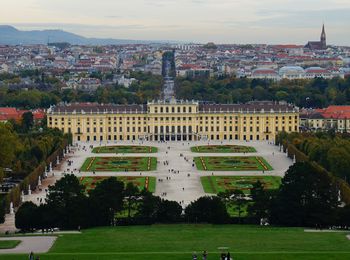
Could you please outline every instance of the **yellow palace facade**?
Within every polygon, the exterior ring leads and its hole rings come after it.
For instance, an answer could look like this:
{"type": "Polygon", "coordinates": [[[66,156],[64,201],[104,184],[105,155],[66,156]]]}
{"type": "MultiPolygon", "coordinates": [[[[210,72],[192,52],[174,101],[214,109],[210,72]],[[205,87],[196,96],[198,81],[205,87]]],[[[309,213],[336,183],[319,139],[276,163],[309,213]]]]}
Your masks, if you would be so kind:
{"type": "Polygon", "coordinates": [[[192,101],[182,101],[173,99],[168,101],[155,101],[142,105],[128,105],[83,103],[63,104],[52,107],[47,111],[48,127],[60,129],[66,133],[72,133],[74,141],[123,141],[139,140],[162,141],[229,140],[250,140],[254,141],[265,140],[274,141],[276,135],[279,131],[294,132],[299,131],[299,109],[291,104],[266,101],[255,101],[244,104],[209,104],[192,101]]]}

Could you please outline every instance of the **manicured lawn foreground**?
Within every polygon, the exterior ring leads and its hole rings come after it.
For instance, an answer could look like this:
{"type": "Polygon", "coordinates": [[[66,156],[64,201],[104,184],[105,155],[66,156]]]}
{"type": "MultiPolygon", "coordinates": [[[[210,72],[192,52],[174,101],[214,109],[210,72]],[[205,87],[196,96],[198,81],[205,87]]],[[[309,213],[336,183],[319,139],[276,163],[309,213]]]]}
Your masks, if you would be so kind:
{"type": "MultiPolygon", "coordinates": [[[[117,179],[125,183],[125,186],[127,183],[131,183],[138,187],[141,190],[145,189],[152,193],[155,192],[156,178],[154,177],[150,177],[130,176],[117,176],[117,179]]],[[[85,187],[87,192],[95,188],[97,183],[98,183],[110,177],[100,176],[95,176],[93,177],[82,177],[81,176],[80,181],[85,187]]]]}
{"type": "Polygon", "coordinates": [[[220,192],[223,192],[227,190],[240,190],[246,194],[250,194],[250,190],[253,186],[258,180],[264,185],[264,188],[269,190],[278,189],[281,183],[281,178],[274,176],[205,176],[201,178],[201,182],[206,193],[216,194],[220,192]]]}
{"type": "MultiPolygon", "coordinates": [[[[145,259],[159,260],[168,259],[191,259],[192,252],[201,252],[208,249],[208,260],[219,260],[219,247],[229,247],[234,259],[342,259],[350,259],[350,241],[345,238],[346,233],[309,233],[300,228],[279,228],[248,226],[224,225],[156,225],[154,226],[140,226],[92,229],[83,231],[83,234],[65,234],[60,236],[48,254],[42,254],[40,259],[54,260],[59,259],[73,259],[77,260],[90,259],[134,259],[138,260],[145,259]]],[[[0,259],[27,259],[28,255],[16,256],[1,256],[0,259]]]]}
{"type": "Polygon", "coordinates": [[[151,171],[156,170],[157,165],[157,161],[155,157],[88,157],[85,161],[82,167],[81,166],[81,171],[117,171],[115,172],[124,171],[151,171]]]}
{"type": "Polygon", "coordinates": [[[92,152],[95,153],[155,153],[159,150],[155,147],[147,146],[127,145],[115,145],[111,146],[102,146],[93,148],[92,152]]]}
{"type": "Polygon", "coordinates": [[[194,159],[198,170],[213,171],[267,171],[272,170],[272,167],[268,164],[264,158],[257,156],[250,156],[246,157],[242,156],[236,156],[232,157],[228,156],[220,157],[216,156],[210,157],[206,157],[195,157],[194,159]]]}
{"type": "Polygon", "coordinates": [[[237,145],[202,145],[204,146],[199,146],[191,147],[191,151],[193,152],[204,153],[252,153],[256,152],[256,149],[254,147],[237,145]]]}

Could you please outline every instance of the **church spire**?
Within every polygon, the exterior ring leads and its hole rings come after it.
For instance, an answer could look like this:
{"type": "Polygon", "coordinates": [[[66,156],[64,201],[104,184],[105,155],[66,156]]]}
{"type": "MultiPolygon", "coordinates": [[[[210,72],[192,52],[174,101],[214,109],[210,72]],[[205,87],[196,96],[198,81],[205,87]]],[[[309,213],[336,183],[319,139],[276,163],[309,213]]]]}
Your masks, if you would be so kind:
{"type": "Polygon", "coordinates": [[[324,23],[323,23],[321,36],[320,41],[321,39],[322,48],[325,49],[326,49],[326,36],[324,23]]]}

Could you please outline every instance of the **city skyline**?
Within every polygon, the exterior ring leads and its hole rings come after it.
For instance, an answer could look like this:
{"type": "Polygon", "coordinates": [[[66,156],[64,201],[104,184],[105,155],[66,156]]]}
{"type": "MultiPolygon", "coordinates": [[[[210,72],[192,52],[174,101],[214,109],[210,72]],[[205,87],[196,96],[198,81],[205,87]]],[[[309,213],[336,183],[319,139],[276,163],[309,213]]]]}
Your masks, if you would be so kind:
{"type": "Polygon", "coordinates": [[[255,1],[199,0],[186,1],[182,0],[148,0],[144,1],[136,0],[121,3],[109,0],[103,0],[86,5],[84,1],[78,0],[71,2],[67,0],[57,1],[29,0],[24,3],[17,1],[3,1],[0,13],[0,24],[9,24],[23,30],[40,29],[61,29],[88,37],[129,39],[142,40],[163,40],[204,43],[211,41],[218,43],[261,43],[284,44],[288,43],[303,44],[310,40],[318,40],[323,21],[325,23],[329,44],[340,45],[350,45],[349,30],[350,17],[346,14],[350,13],[350,2],[343,0],[317,1],[313,0],[303,1],[296,1],[284,0],[282,6],[281,1],[269,0],[263,2],[255,1]]]}

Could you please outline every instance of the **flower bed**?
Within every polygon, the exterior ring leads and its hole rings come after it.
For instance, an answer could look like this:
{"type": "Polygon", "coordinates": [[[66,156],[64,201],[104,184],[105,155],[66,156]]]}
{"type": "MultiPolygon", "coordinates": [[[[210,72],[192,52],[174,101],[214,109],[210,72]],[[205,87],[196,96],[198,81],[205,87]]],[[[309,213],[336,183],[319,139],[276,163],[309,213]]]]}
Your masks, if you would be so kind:
{"type": "Polygon", "coordinates": [[[159,150],[155,147],[149,146],[126,145],[116,145],[112,146],[104,146],[96,147],[91,151],[94,153],[155,153],[159,150]]]}
{"type": "Polygon", "coordinates": [[[269,171],[273,168],[261,157],[241,157],[243,156],[237,157],[231,157],[225,156],[227,157],[195,157],[194,159],[198,170],[211,171],[269,171]]]}
{"type": "Polygon", "coordinates": [[[193,152],[204,153],[252,153],[256,152],[256,149],[254,147],[237,145],[205,145],[203,146],[199,146],[191,147],[191,151],[193,152]]]}
{"type": "Polygon", "coordinates": [[[80,170],[84,172],[89,171],[113,171],[117,172],[124,171],[126,172],[131,171],[151,171],[156,170],[157,164],[155,157],[90,157],[92,158],[87,158],[80,170]]]}

